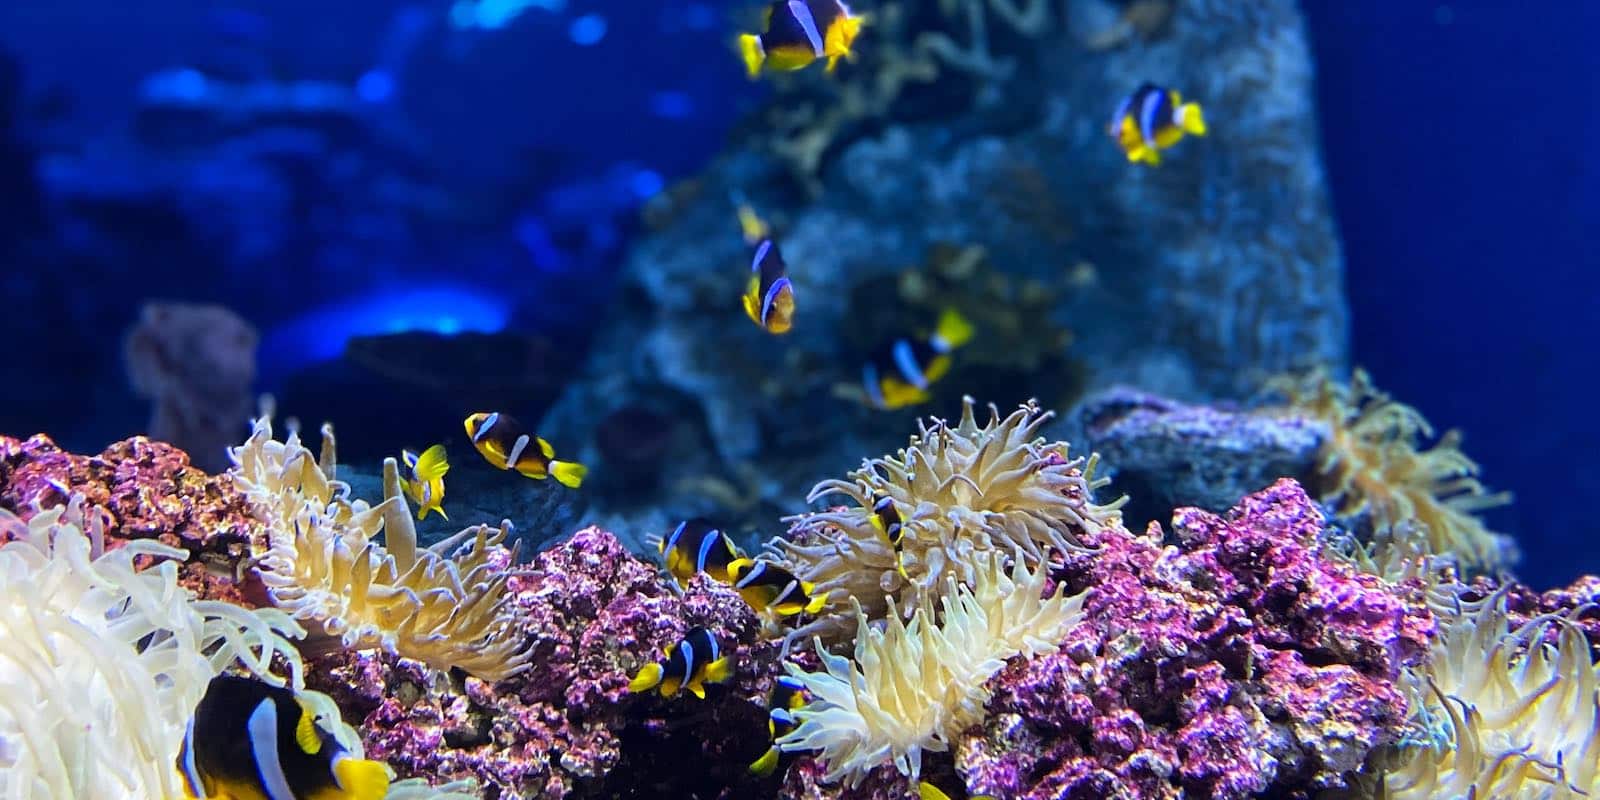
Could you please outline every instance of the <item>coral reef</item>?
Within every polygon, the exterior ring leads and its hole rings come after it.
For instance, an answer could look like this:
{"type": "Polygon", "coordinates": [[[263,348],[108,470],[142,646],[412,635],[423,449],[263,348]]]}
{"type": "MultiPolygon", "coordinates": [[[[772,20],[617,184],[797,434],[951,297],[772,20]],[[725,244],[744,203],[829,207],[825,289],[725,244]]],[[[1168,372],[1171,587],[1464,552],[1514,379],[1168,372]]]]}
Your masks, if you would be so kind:
{"type": "Polygon", "coordinates": [[[240,567],[266,539],[266,529],[256,517],[248,499],[227,475],[212,476],[190,466],[187,454],[170,445],[138,437],[115,443],[97,456],[80,456],[65,452],[42,434],[23,440],[0,437],[0,506],[19,514],[31,514],[34,508],[60,505],[75,493],[106,514],[104,534],[108,549],[130,541],[151,539],[187,553],[180,566],[180,583],[203,599],[224,600],[248,606],[265,604],[265,590],[253,573],[240,567]]]}
{"type": "Polygon", "coordinates": [[[299,662],[284,634],[298,635],[298,626],[276,611],[253,612],[225,602],[193,600],[178,584],[178,565],[186,553],[153,540],[134,541],[109,551],[105,547],[109,515],[76,493],[62,505],[36,511],[28,522],[0,509],[0,531],[8,541],[0,550],[0,677],[0,796],[20,798],[181,797],[175,765],[187,720],[212,677],[235,664],[281,686],[283,681],[268,670],[275,655],[288,661],[294,683],[300,680],[299,662]],[[140,563],[153,560],[159,564],[141,569],[140,563]]]}
{"type": "Polygon", "coordinates": [[[989,422],[978,425],[972,398],[965,398],[960,420],[955,426],[937,418],[919,425],[920,432],[897,455],[868,460],[846,480],[824,480],[811,491],[810,501],[834,495],[849,499],[853,506],[792,518],[791,538],[773,540],[778,561],[829,598],[817,621],[795,632],[799,637],[820,630],[835,635],[847,630],[857,602],[871,619],[883,618],[890,608],[889,594],[899,597],[899,608],[909,614],[922,605],[922,594],[942,591],[948,575],[973,588],[985,553],[1017,554],[1032,566],[1041,563],[1045,553],[1082,549],[1081,539],[1119,523],[1118,503],[1096,504],[1095,457],[1068,458],[1065,442],[1046,443],[1036,432],[1054,416],[1030,402],[1003,418],[993,406],[989,422]],[[875,497],[891,497],[905,524],[900,557],[871,520],[875,497]]]}
{"type": "Polygon", "coordinates": [[[1311,485],[1341,516],[1359,520],[1379,547],[1390,546],[1397,536],[1420,535],[1423,552],[1448,558],[1466,570],[1494,571],[1512,565],[1517,555],[1511,539],[1490,531],[1474,513],[1510,502],[1509,493],[1490,493],[1477,478],[1478,465],[1459,450],[1461,433],[1451,430],[1429,446],[1434,430],[1418,410],[1398,402],[1374,386],[1369,376],[1358,368],[1346,386],[1324,373],[1273,381],[1272,388],[1288,396],[1288,407],[1266,410],[1262,413],[1310,417],[1327,426],[1329,434],[1322,446],[1311,485]]]}
{"type": "Polygon", "coordinates": [[[1384,777],[1385,796],[1401,800],[1444,797],[1567,798],[1591,797],[1600,791],[1600,669],[1591,658],[1591,643],[1574,617],[1584,607],[1562,614],[1542,614],[1519,624],[1507,612],[1508,587],[1474,602],[1457,604],[1442,620],[1419,694],[1427,706],[1423,718],[1434,721],[1434,740],[1402,752],[1403,764],[1384,777]]]}
{"type": "Polygon", "coordinates": [[[249,412],[255,375],[255,350],[258,338],[254,327],[230,310],[219,306],[176,303],[148,303],[124,340],[124,362],[135,390],[154,404],[147,434],[152,438],[172,443],[191,455],[198,467],[215,472],[227,467],[227,449],[237,441],[241,421],[249,412]]]}
{"type": "Polygon", "coordinates": [[[474,526],[428,548],[419,549],[410,511],[400,491],[396,462],[389,458],[384,465],[384,501],[376,506],[347,498],[349,487],[330,478],[335,472],[332,427],[324,426],[321,458],[314,458],[293,430],[285,442],[275,441],[269,416],[258,418],[249,441],[231,452],[236,466],[231,473],[267,526],[268,538],[257,568],[273,602],[301,620],[313,622],[348,649],[380,647],[442,669],[458,667],[487,680],[502,679],[525,669],[529,655],[509,613],[506,569],[515,556],[498,545],[508,534],[508,523],[493,533],[488,526],[474,526]],[[384,531],[386,548],[372,540],[384,531]]]}
{"type": "Polygon", "coordinates": [[[902,621],[891,598],[885,626],[878,630],[855,604],[857,627],[853,661],[827,652],[818,640],[814,646],[825,671],[811,673],[791,664],[788,668],[814,699],[793,713],[799,725],[777,741],[786,750],[817,750],[827,769],[821,779],[829,783],[844,778],[855,788],[874,769],[888,762],[914,782],[921,776],[923,751],[946,752],[966,729],[981,722],[989,696],[988,681],[1010,659],[1054,651],[1069,629],[1083,618],[1084,594],[1066,598],[1062,583],[1047,595],[1048,566],[1040,562],[1030,570],[1020,551],[1014,555],[1012,573],[1007,577],[1002,553],[991,551],[973,555],[973,589],[957,583],[955,576],[947,574],[937,616],[932,593],[924,593],[908,624],[902,621]]]}
{"type": "Polygon", "coordinates": [[[1102,473],[1111,478],[1111,491],[1131,498],[1123,510],[1131,529],[1162,518],[1173,508],[1189,505],[1221,513],[1241,497],[1269,485],[1281,476],[1305,480],[1312,475],[1320,449],[1330,434],[1324,422],[1289,413],[1265,416],[1246,411],[1189,404],[1119,386],[1088,398],[1074,411],[1069,422],[1070,436],[1100,454],[1107,467],[1102,473]]]}
{"type": "MultiPolygon", "coordinates": [[[[1310,63],[1297,4],[1284,0],[1249,3],[1177,3],[1161,34],[1134,46],[1095,52],[1060,31],[1058,4],[918,1],[879,4],[855,65],[841,65],[834,79],[805,72],[776,94],[753,138],[715,162],[665,225],[632,248],[620,279],[621,300],[598,332],[589,362],[539,426],[575,439],[580,462],[598,462],[598,422],[618,409],[646,404],[692,430],[663,471],[735,482],[756,510],[789,511],[817,477],[896,446],[894,427],[920,413],[955,414],[953,401],[901,414],[840,410],[828,391],[860,380],[860,354],[840,336],[864,311],[856,298],[872,296],[879,304],[866,313],[909,318],[897,283],[903,268],[938,246],[954,253],[980,247],[993,272],[1019,289],[1006,303],[1025,310],[1028,330],[1072,328],[1071,375],[984,384],[1003,405],[1034,397],[1055,400],[1124,383],[1188,400],[1249,395],[1259,375],[1347,361],[1339,247],[1329,217],[1318,156],[1310,63]],[[1184,75],[1183,94],[1201,99],[1217,130],[1157,170],[1133,170],[1103,132],[1115,99],[1157,74],[1184,75]],[[797,294],[795,328],[780,342],[744,320],[738,299],[748,259],[728,197],[741,192],[776,229],[797,294]],[[1081,262],[1097,263],[1099,279],[1079,286],[1074,276],[1081,262]],[[929,93],[907,74],[926,65],[939,90],[929,93]],[[1020,289],[1034,283],[1055,290],[1047,302],[1034,303],[1020,289]],[[793,189],[795,175],[823,192],[813,198],[793,189]],[[1051,198],[1021,202],[997,186],[1051,198]],[[1019,169],[1032,173],[1030,189],[1015,178],[1019,169]],[[1039,224],[1041,210],[1062,224],[1039,224]]],[[[723,514],[666,480],[595,489],[593,518],[621,531],[657,530],[670,519],[723,514]]],[[[1006,334],[980,328],[969,349],[975,354],[1006,334]]],[[[1059,337],[1052,353],[1040,342],[1041,365],[1061,358],[1059,337]]]]}
{"type": "Polygon", "coordinates": [[[778,645],[761,641],[757,617],[731,590],[699,577],[679,596],[654,566],[632,556],[613,535],[587,528],[513,572],[509,582],[512,614],[530,646],[529,670],[496,683],[429,672],[420,663],[381,652],[335,654],[317,663],[310,680],[364,717],[367,753],[388,760],[401,774],[476,778],[497,798],[625,797],[635,786],[652,785],[666,796],[713,796],[732,787],[753,796],[753,781],[744,768],[766,748],[764,699],[777,668],[778,645]],[[707,700],[627,694],[629,676],[697,624],[717,634],[736,664],[732,681],[709,687],[707,700]]]}
{"type": "Polygon", "coordinates": [[[1167,545],[1155,524],[1144,537],[1113,528],[1091,537],[1096,552],[1071,552],[1059,574],[1070,592],[1089,590],[1084,623],[1070,631],[1060,652],[1012,664],[995,678],[982,732],[964,738],[954,757],[969,790],[1020,800],[1053,797],[1145,798],[1299,796],[1345,785],[1373,751],[1400,741],[1409,719],[1404,670],[1421,666],[1435,623],[1422,601],[1327,555],[1318,539],[1325,521],[1299,485],[1284,479],[1242,501],[1224,517],[1193,508],[1176,511],[1167,545]]]}

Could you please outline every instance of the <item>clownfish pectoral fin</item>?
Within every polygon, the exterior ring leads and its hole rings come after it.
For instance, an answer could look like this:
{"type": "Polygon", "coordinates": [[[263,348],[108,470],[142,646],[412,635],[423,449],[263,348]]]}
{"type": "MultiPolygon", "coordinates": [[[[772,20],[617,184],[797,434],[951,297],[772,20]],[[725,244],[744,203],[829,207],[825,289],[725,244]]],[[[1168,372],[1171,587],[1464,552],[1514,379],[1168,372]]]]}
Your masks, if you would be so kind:
{"type": "Polygon", "coordinates": [[[550,465],[550,472],[558,482],[567,487],[574,489],[579,488],[587,473],[587,467],[574,462],[552,461],[550,465]]]}
{"type": "Polygon", "coordinates": [[[703,682],[696,681],[688,684],[687,689],[698,699],[704,700],[706,695],[703,682]]]}
{"type": "Polygon", "coordinates": [[[750,34],[744,34],[739,37],[738,43],[742,59],[746,68],[748,77],[754,79],[758,77],[766,58],[764,49],[758,36],[750,34]]]}
{"type": "Polygon", "coordinates": [[[333,770],[338,784],[349,800],[380,800],[388,793],[391,777],[387,766],[381,762],[367,759],[356,759],[346,757],[334,761],[333,770]]]}
{"type": "Polygon", "coordinates": [[[296,742],[299,748],[308,755],[315,755],[321,751],[323,744],[322,739],[316,727],[314,712],[303,702],[299,702],[301,712],[295,731],[296,742]]]}
{"type": "Polygon", "coordinates": [[[661,683],[664,670],[660,663],[651,663],[642,668],[629,684],[629,691],[636,693],[647,691],[654,688],[661,683]]]}
{"type": "Polygon", "coordinates": [[[413,468],[416,479],[420,482],[432,481],[443,477],[449,470],[450,466],[448,462],[446,451],[442,444],[435,444],[424,451],[420,456],[416,457],[413,468]]]}
{"type": "Polygon", "coordinates": [[[732,663],[730,657],[725,655],[712,662],[707,666],[704,679],[705,683],[719,683],[728,679],[732,671],[732,663]]]}
{"type": "Polygon", "coordinates": [[[763,778],[771,775],[778,763],[781,753],[778,747],[774,746],[769,748],[765,754],[749,766],[749,772],[763,778]]]}
{"type": "Polygon", "coordinates": [[[1201,107],[1197,102],[1189,102],[1180,106],[1178,114],[1180,127],[1187,133],[1198,136],[1203,136],[1208,132],[1201,107]]]}

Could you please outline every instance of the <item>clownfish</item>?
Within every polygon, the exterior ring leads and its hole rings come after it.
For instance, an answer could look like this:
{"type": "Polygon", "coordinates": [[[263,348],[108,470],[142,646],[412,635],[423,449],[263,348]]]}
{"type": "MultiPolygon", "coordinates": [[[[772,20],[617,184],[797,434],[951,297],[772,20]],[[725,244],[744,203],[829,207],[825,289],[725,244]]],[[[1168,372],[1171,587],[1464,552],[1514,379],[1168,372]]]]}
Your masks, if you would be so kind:
{"type": "Polygon", "coordinates": [[[703,627],[696,627],[687,633],[681,641],[666,647],[662,661],[646,664],[632,680],[629,687],[631,692],[644,692],[658,687],[662,697],[672,698],[681,688],[686,688],[698,698],[705,699],[705,684],[722,682],[731,675],[732,665],[729,657],[720,653],[720,648],[715,636],[703,627]]]}
{"type": "Polygon", "coordinates": [[[787,267],[774,241],[769,238],[761,241],[756,249],[751,262],[751,275],[742,299],[744,309],[750,319],[768,333],[781,335],[791,331],[795,302],[792,283],[786,273],[787,267]]]}
{"type": "Polygon", "coordinates": [[[1129,162],[1157,165],[1161,162],[1160,151],[1174,146],[1187,135],[1204,136],[1207,130],[1200,105],[1194,102],[1184,103],[1177,91],[1145,83],[1119,103],[1108,128],[1108,134],[1125,153],[1129,162]]]}
{"type": "MultiPolygon", "coordinates": [[[[918,787],[919,796],[920,800],[952,800],[949,796],[932,784],[925,782],[919,782],[918,787]]],[[[971,795],[967,800],[997,800],[991,795],[971,795]]]]}
{"type": "Polygon", "coordinates": [[[380,800],[388,791],[391,773],[382,762],[354,758],[316,719],[315,713],[290,689],[272,686],[253,678],[222,675],[212,679],[185,731],[176,764],[188,800],[380,800]]]}
{"type": "Polygon", "coordinates": [[[464,424],[474,446],[490,464],[500,469],[514,470],[528,477],[541,480],[553,476],[559,483],[570,488],[579,488],[588,469],[579,463],[554,460],[554,449],[547,441],[527,431],[515,418],[501,412],[487,413],[480,412],[467,417],[464,424]]]}
{"type": "Polygon", "coordinates": [[[895,551],[897,570],[902,577],[909,579],[904,569],[902,548],[905,531],[902,518],[892,498],[885,494],[877,494],[869,516],[872,526],[884,536],[895,551]]]}
{"type": "Polygon", "coordinates": [[[958,312],[950,308],[942,314],[934,334],[926,339],[899,338],[886,345],[873,355],[863,367],[862,382],[868,404],[880,409],[891,410],[922,403],[931,399],[927,388],[947,374],[951,366],[951,352],[969,342],[973,334],[973,326],[958,312]]]}
{"type": "Polygon", "coordinates": [[[420,456],[406,450],[402,450],[402,460],[408,472],[401,480],[402,489],[408,498],[418,504],[417,520],[425,519],[430,510],[437,511],[445,520],[449,519],[442,507],[444,492],[443,478],[450,468],[443,445],[436,444],[426,449],[420,456]]]}
{"type": "Polygon", "coordinates": [[[776,744],[777,739],[798,727],[798,722],[793,715],[794,711],[807,703],[803,684],[796,678],[786,675],[777,678],[769,697],[768,705],[769,713],[768,718],[769,736],[773,743],[763,756],[749,766],[749,772],[761,777],[768,777],[779,763],[782,752],[776,744]]]}
{"type": "Polygon", "coordinates": [[[750,606],[758,611],[770,611],[779,616],[791,616],[803,613],[815,614],[826,604],[826,595],[814,595],[814,584],[801,580],[786,569],[766,561],[743,558],[731,563],[728,568],[735,589],[750,606]]]}
{"type": "Polygon", "coordinates": [[[728,569],[729,565],[744,556],[728,536],[706,520],[697,518],[681,522],[670,535],[660,541],[658,550],[664,557],[667,570],[681,587],[698,573],[704,572],[717,581],[728,583],[732,581],[728,569]]]}
{"type": "Polygon", "coordinates": [[[842,0],[776,0],[765,12],[765,31],[760,35],[742,34],[737,42],[749,77],[756,78],[764,67],[778,71],[792,71],[802,69],[820,59],[827,59],[827,70],[831,72],[840,58],[853,58],[852,45],[865,22],[865,17],[853,15],[842,0]]]}

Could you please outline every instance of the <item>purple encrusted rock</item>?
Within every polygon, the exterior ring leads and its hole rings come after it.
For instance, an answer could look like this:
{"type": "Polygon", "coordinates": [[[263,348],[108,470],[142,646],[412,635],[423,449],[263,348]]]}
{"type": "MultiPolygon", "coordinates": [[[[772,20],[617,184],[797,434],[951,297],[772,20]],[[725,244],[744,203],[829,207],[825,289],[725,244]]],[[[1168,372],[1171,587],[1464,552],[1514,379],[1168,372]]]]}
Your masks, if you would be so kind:
{"type": "Polygon", "coordinates": [[[1190,798],[1301,797],[1342,786],[1373,749],[1397,741],[1407,715],[1407,699],[1398,686],[1401,669],[1422,663],[1434,622],[1417,592],[1400,590],[1323,553],[1318,537],[1324,518],[1297,483],[1284,479],[1245,499],[1223,517],[1191,507],[1175,512],[1168,542],[1154,523],[1143,537],[1115,529],[1099,535],[1095,552],[1070,555],[1059,574],[1072,592],[1090,590],[1086,621],[1072,631],[1058,654],[1012,663],[993,680],[988,721],[956,749],[956,766],[971,791],[1018,800],[1038,798],[1190,798]]]}

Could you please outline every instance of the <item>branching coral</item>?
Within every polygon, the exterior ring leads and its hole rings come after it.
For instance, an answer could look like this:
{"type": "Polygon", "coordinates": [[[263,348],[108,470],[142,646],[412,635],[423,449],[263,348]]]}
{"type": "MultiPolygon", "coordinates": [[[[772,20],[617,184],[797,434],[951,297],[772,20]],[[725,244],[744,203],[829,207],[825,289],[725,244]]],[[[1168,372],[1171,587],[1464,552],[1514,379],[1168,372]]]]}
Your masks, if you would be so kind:
{"type": "Polygon", "coordinates": [[[923,751],[947,751],[960,732],[982,720],[990,692],[984,685],[1010,658],[1054,651],[1069,629],[1081,619],[1084,595],[1065,597],[1063,584],[1046,597],[1048,570],[1043,564],[1030,572],[1019,552],[1008,577],[1001,554],[993,551],[972,556],[973,589],[959,584],[947,573],[938,622],[931,593],[924,593],[908,624],[902,620],[889,599],[890,613],[884,627],[874,627],[858,604],[854,606],[857,628],[853,661],[827,652],[818,639],[814,645],[826,671],[809,673],[792,664],[788,667],[815,699],[794,713],[800,725],[778,741],[785,750],[818,750],[828,769],[825,780],[845,778],[854,786],[872,769],[889,762],[914,781],[920,774],[923,751]]]}
{"type": "Polygon", "coordinates": [[[1399,800],[1412,798],[1467,797],[1518,799],[1594,797],[1600,790],[1600,668],[1591,662],[1588,642],[1580,628],[1567,617],[1547,615],[1510,630],[1504,590],[1472,605],[1459,605],[1436,637],[1425,692],[1434,695],[1428,716],[1445,722],[1438,742],[1413,750],[1407,763],[1385,778],[1387,796],[1399,800]]]}
{"type": "Polygon", "coordinates": [[[0,534],[11,540],[0,551],[0,681],[0,798],[181,797],[174,763],[187,721],[211,678],[236,662],[270,682],[283,683],[267,671],[275,654],[283,656],[297,685],[300,679],[298,658],[280,631],[299,633],[293,622],[272,609],[254,612],[216,601],[195,601],[176,582],[184,552],[146,539],[104,552],[105,516],[99,508],[86,510],[80,494],[66,506],[40,511],[27,523],[0,509],[0,534]],[[163,559],[158,565],[141,570],[136,566],[146,559],[163,559]]]}
{"type": "Polygon", "coordinates": [[[253,501],[269,527],[269,542],[258,567],[273,602],[298,619],[316,621],[324,631],[352,649],[380,647],[440,669],[459,667],[485,680],[499,680],[524,670],[529,656],[507,604],[505,567],[515,558],[500,546],[509,532],[509,522],[496,531],[477,525],[430,547],[419,550],[414,524],[399,487],[397,466],[392,458],[384,462],[385,500],[376,507],[347,497],[349,487],[328,477],[334,469],[332,430],[324,426],[321,463],[302,445],[295,431],[282,443],[274,440],[269,417],[263,414],[246,444],[233,450],[235,480],[253,501]],[[383,530],[387,549],[372,541],[383,530]],[[462,552],[454,552],[467,540],[472,544],[462,552]]]}
{"type": "Polygon", "coordinates": [[[1473,513],[1510,502],[1509,493],[1490,493],[1477,478],[1478,465],[1459,450],[1460,432],[1448,431],[1429,448],[1423,443],[1434,436],[1434,429],[1419,412],[1375,388],[1366,372],[1357,369],[1348,387],[1321,373],[1302,380],[1280,379],[1272,387],[1286,395],[1294,411],[1322,420],[1331,432],[1320,453],[1315,483],[1323,501],[1345,517],[1366,516],[1381,547],[1408,535],[1423,536],[1425,552],[1450,558],[1466,569],[1495,569],[1509,565],[1514,552],[1508,539],[1487,529],[1473,513]]]}
{"type": "Polygon", "coordinates": [[[939,418],[919,424],[920,431],[898,455],[868,460],[846,480],[827,480],[815,486],[808,500],[843,494],[853,506],[794,518],[797,537],[773,541],[781,563],[830,599],[818,622],[799,633],[848,629],[849,598],[859,601],[868,617],[881,617],[891,608],[886,594],[899,595],[899,607],[908,612],[920,606],[922,593],[944,587],[948,576],[973,587],[985,552],[1018,553],[1030,566],[1040,564],[1046,550],[1082,549],[1078,538],[1118,524],[1121,500],[1103,506],[1094,502],[1093,492],[1106,481],[1094,479],[1095,456],[1068,459],[1066,443],[1047,443],[1035,434],[1053,416],[1030,402],[1003,419],[992,405],[990,422],[980,427],[974,416],[974,400],[965,397],[961,420],[954,427],[939,418]],[[899,575],[895,550],[871,522],[871,509],[877,496],[891,497],[904,520],[903,563],[908,581],[899,575]]]}

